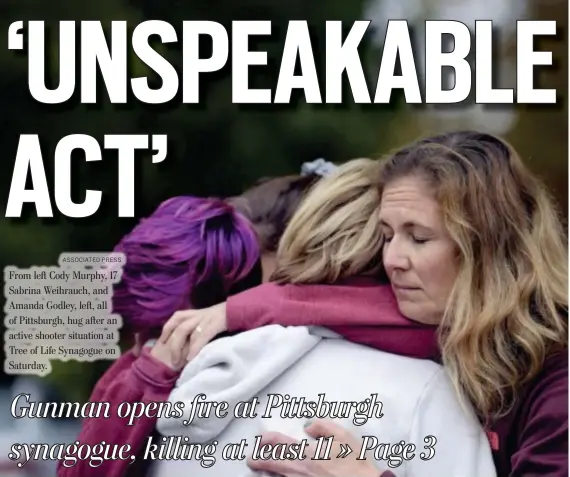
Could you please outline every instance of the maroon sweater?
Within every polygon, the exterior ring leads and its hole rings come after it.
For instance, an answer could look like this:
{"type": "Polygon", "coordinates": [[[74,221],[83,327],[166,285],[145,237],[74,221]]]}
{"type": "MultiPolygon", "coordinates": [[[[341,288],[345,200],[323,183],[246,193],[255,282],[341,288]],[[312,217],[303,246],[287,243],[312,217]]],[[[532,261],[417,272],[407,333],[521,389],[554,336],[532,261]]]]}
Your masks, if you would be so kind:
{"type": "MultiPolygon", "coordinates": [[[[355,279],[339,285],[305,285],[301,286],[266,284],[230,298],[227,303],[228,331],[233,332],[257,328],[269,324],[327,326],[351,341],[396,354],[421,358],[437,358],[435,327],[422,325],[404,318],[400,313],[390,288],[365,279],[355,279]]],[[[563,353],[548,360],[541,374],[522,390],[513,411],[494,425],[490,436],[499,477],[532,477],[537,476],[568,477],[568,370],[567,355],[563,353]]],[[[114,408],[122,401],[163,401],[167,399],[176,379],[176,374],[144,352],[140,359],[128,353],[119,359],[98,382],[90,401],[112,401],[114,408]]],[[[84,423],[79,439],[82,443],[96,444],[103,440],[108,443],[130,444],[134,454],[138,453],[155,427],[155,418],[138,418],[133,426],[127,426],[122,419],[113,416],[108,419],[89,419],[84,423]]],[[[59,464],[57,477],[143,477],[147,465],[139,460],[131,465],[129,461],[107,461],[95,470],[83,461],[68,469],[59,464]]]]}
{"type": "MultiPolygon", "coordinates": [[[[145,348],[139,357],[135,356],[131,350],[123,355],[112,365],[98,382],[90,398],[90,402],[109,402],[111,409],[110,418],[88,418],[84,420],[78,440],[83,444],[95,445],[103,441],[107,444],[121,446],[128,443],[132,450],[130,455],[140,455],[147,438],[153,434],[156,418],[140,418],[135,420],[132,426],[128,426],[128,420],[117,416],[117,407],[123,402],[139,402],[146,403],[167,401],[171,391],[174,387],[178,374],[168,367],[154,359],[145,348]]],[[[79,460],[73,467],[64,467],[62,460],[58,464],[57,477],[144,477],[149,463],[140,459],[135,461],[127,460],[104,460],[99,467],[91,467],[87,460],[79,460]]]]}

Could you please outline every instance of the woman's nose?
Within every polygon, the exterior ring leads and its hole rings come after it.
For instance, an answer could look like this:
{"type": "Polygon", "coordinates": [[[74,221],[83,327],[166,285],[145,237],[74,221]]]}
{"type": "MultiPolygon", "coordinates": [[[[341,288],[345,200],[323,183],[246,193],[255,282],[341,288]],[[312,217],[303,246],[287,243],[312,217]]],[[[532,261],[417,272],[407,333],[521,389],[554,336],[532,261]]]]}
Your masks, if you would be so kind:
{"type": "Polygon", "coordinates": [[[403,246],[397,240],[393,239],[389,243],[384,244],[383,262],[385,269],[389,272],[392,270],[399,269],[404,270],[409,268],[409,258],[406,253],[403,246]]]}

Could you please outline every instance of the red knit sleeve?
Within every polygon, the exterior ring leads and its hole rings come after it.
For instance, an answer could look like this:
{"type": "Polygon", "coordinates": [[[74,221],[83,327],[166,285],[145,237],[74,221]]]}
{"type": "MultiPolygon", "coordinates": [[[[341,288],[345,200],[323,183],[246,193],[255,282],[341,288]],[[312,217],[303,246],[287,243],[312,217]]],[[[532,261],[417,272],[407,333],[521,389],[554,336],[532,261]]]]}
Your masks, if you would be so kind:
{"type": "Polygon", "coordinates": [[[57,477],[124,477],[137,456],[143,449],[144,442],[152,434],[157,418],[142,417],[135,419],[130,426],[127,418],[120,418],[117,414],[118,407],[125,402],[131,403],[138,402],[146,403],[167,401],[169,395],[175,384],[178,373],[153,358],[145,349],[138,358],[130,352],[122,356],[97,383],[89,402],[107,402],[110,406],[109,418],[88,418],[84,420],[78,439],[79,443],[93,446],[103,441],[107,444],[121,446],[126,444],[130,445],[129,460],[105,460],[95,463],[96,467],[92,467],[88,460],[79,460],[75,463],[64,459],[58,463],[57,477]]]}
{"type": "Polygon", "coordinates": [[[226,304],[228,331],[233,332],[252,329],[271,324],[279,324],[285,326],[315,325],[329,328],[352,342],[363,344],[387,352],[417,358],[433,358],[438,355],[436,327],[424,325],[410,320],[402,316],[398,309],[397,302],[389,286],[383,285],[368,279],[356,279],[342,284],[328,285],[280,285],[273,283],[267,283],[229,298],[226,304]]]}

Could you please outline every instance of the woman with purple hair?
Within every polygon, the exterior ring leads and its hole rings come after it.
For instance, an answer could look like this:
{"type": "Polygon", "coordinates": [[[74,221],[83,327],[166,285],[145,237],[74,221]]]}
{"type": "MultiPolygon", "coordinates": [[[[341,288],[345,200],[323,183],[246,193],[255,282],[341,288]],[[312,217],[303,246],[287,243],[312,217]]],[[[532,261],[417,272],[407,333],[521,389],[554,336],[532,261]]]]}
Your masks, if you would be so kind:
{"type": "Polygon", "coordinates": [[[151,216],[142,220],[114,249],[127,255],[121,282],[117,285],[113,299],[113,312],[121,315],[128,334],[135,336],[136,345],[113,364],[97,384],[90,398],[90,402],[109,402],[111,409],[110,418],[89,418],[84,421],[78,440],[82,444],[131,445],[127,460],[103,460],[98,467],[92,467],[87,460],[73,460],[73,455],[59,462],[58,477],[123,477],[127,475],[142,476],[145,472],[143,460],[135,461],[135,457],[143,450],[141,445],[153,434],[157,414],[135,419],[131,426],[116,414],[120,403],[157,403],[166,401],[186,360],[188,335],[181,329],[165,343],[156,343],[151,346],[140,346],[149,340],[158,337],[165,322],[175,311],[186,308],[202,308],[224,301],[228,296],[261,283],[261,261],[257,234],[251,222],[226,202],[218,199],[203,199],[191,197],[176,197],[163,202],[151,216]]]}
{"type": "Polygon", "coordinates": [[[150,461],[136,458],[144,449],[144,445],[154,433],[158,412],[135,419],[132,425],[117,416],[117,408],[123,402],[148,404],[166,402],[187,360],[190,334],[195,328],[188,326],[187,334],[181,327],[164,343],[153,342],[161,333],[164,324],[176,310],[205,308],[224,301],[230,296],[257,285],[272,272],[277,244],[288,222],[309,189],[331,168],[332,164],[318,160],[304,165],[302,174],[263,179],[239,196],[227,200],[178,197],[167,200],[149,217],[141,221],[114,249],[127,255],[121,282],[114,288],[113,311],[123,317],[123,331],[135,339],[135,346],[113,363],[94,388],[89,402],[109,402],[112,409],[110,418],[91,418],[84,421],[78,440],[82,444],[130,445],[127,459],[106,459],[94,468],[85,460],[60,460],[57,473],[58,477],[143,477],[147,472],[150,461]]]}
{"type": "Polygon", "coordinates": [[[231,205],[221,199],[209,199],[181,196],[164,201],[151,216],[145,219],[115,247],[114,251],[125,253],[127,260],[121,282],[115,287],[113,300],[114,312],[122,316],[129,334],[136,336],[139,344],[159,335],[169,310],[188,308],[200,309],[224,300],[228,296],[261,282],[260,252],[256,233],[250,222],[231,205]]]}

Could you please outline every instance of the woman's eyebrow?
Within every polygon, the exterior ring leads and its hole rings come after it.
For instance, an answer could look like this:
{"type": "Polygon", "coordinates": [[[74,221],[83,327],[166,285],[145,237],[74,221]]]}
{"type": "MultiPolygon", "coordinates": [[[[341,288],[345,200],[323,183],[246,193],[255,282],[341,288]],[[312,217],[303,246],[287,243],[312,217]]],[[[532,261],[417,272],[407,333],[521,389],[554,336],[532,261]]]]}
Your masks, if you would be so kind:
{"type": "MultiPolygon", "coordinates": [[[[427,226],[417,222],[412,221],[408,221],[403,224],[403,228],[408,229],[419,228],[429,232],[433,231],[433,229],[427,226]]],[[[380,225],[381,225],[388,228],[392,228],[392,226],[382,219],[380,219],[380,225]]]]}
{"type": "Polygon", "coordinates": [[[415,228],[420,229],[427,232],[432,232],[433,230],[433,228],[423,224],[415,222],[407,222],[407,223],[403,225],[407,228],[415,228]]]}

